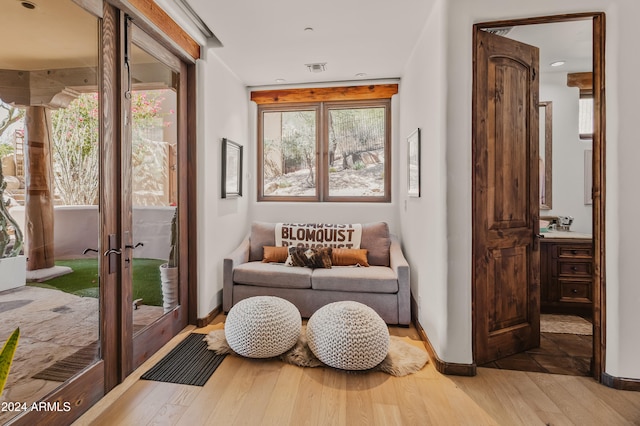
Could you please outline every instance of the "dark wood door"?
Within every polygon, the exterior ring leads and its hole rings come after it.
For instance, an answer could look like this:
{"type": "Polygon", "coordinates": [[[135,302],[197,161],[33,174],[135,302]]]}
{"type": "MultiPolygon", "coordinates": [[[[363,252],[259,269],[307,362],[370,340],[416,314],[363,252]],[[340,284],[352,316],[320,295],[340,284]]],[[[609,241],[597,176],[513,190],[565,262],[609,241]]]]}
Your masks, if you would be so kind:
{"type": "Polygon", "coordinates": [[[539,346],[539,244],[537,239],[539,206],[538,153],[538,48],[479,30],[476,32],[474,70],[473,211],[473,268],[474,356],[476,364],[481,364],[539,346]]]}

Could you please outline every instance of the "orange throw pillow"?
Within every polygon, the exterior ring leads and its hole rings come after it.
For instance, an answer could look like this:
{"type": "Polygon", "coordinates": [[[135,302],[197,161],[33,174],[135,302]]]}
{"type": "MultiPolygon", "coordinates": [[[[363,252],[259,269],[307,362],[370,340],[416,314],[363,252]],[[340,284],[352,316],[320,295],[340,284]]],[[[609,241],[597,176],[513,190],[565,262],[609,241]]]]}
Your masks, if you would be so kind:
{"type": "Polygon", "coordinates": [[[288,247],[284,246],[279,247],[273,246],[263,246],[263,258],[262,263],[269,263],[273,262],[278,263],[284,263],[288,256],[288,247]]]}
{"type": "Polygon", "coordinates": [[[367,249],[356,249],[334,248],[332,252],[332,265],[337,266],[351,266],[356,265],[368,267],[369,265],[367,258],[367,249]]]}

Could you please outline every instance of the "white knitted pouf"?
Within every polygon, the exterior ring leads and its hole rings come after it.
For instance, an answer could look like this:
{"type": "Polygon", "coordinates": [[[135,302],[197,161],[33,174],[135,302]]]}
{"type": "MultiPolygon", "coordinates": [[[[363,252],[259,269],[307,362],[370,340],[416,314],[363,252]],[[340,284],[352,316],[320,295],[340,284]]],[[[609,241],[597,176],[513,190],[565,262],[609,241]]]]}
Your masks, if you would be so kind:
{"type": "Polygon", "coordinates": [[[352,301],[344,301],[331,303],[317,310],[308,321],[306,332],[309,347],[319,360],[332,367],[347,370],[365,370],[373,368],[384,360],[388,352],[389,346],[389,333],[385,322],[373,309],[363,304],[352,301]]]}
{"type": "Polygon", "coordinates": [[[290,302],[281,298],[270,296],[257,296],[240,301],[230,309],[225,322],[224,330],[226,339],[230,348],[239,355],[252,358],[268,358],[280,355],[292,348],[296,343],[300,335],[301,329],[301,315],[297,308],[290,302]]]}

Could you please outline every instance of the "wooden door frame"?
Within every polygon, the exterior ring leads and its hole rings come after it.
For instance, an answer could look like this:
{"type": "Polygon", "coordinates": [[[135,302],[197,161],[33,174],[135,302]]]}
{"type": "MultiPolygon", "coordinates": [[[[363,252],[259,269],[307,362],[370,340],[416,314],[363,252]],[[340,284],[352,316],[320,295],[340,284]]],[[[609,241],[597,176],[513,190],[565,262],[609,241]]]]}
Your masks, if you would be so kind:
{"type": "MultiPolygon", "coordinates": [[[[540,24],[558,23],[591,19],[593,23],[592,39],[593,49],[593,86],[594,108],[593,161],[593,221],[592,226],[594,254],[593,271],[593,378],[602,383],[605,366],[606,346],[606,313],[605,304],[606,300],[605,249],[605,163],[606,133],[605,84],[605,12],[587,12],[585,13],[568,14],[478,23],[473,26],[473,36],[475,41],[477,33],[483,29],[540,24]]],[[[476,332],[475,316],[472,314],[472,344],[474,360],[476,353],[475,331],[476,332]]],[[[476,75],[474,70],[473,80],[474,92],[472,105],[474,118],[477,106],[475,97],[476,75]]],[[[475,303],[475,277],[472,277],[472,310],[476,308],[475,303]]],[[[473,122],[472,126],[475,133],[477,123],[473,122]]],[[[476,164],[474,158],[472,164],[476,164]]]]}

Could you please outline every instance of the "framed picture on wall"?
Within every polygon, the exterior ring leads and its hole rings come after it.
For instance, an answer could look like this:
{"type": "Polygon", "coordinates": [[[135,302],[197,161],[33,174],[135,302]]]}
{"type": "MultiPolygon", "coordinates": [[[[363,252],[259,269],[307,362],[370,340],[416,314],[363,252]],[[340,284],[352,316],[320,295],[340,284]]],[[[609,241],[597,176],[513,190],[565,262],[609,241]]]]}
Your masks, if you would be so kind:
{"type": "Polygon", "coordinates": [[[230,198],[242,196],[242,175],[243,153],[243,146],[227,139],[223,137],[222,145],[221,190],[221,198],[230,198]]]}
{"type": "Polygon", "coordinates": [[[408,150],[408,196],[413,197],[420,197],[420,178],[421,174],[420,170],[421,146],[420,128],[418,128],[411,133],[407,139],[408,143],[407,152],[408,150]]]}

